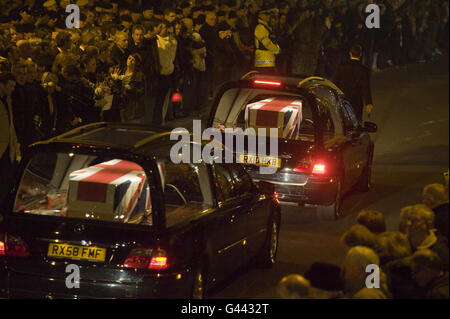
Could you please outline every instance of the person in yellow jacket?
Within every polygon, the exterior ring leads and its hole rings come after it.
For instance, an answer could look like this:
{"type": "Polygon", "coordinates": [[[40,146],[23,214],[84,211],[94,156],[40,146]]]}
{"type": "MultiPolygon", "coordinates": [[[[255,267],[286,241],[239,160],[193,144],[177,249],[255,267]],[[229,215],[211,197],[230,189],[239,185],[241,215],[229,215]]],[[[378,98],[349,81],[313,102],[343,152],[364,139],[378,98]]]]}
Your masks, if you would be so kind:
{"type": "Polygon", "coordinates": [[[269,25],[271,17],[277,13],[274,9],[269,9],[265,10],[261,10],[258,15],[258,23],[255,29],[254,35],[255,37],[255,56],[254,65],[255,69],[264,72],[275,72],[276,61],[276,57],[280,52],[280,48],[277,44],[272,41],[273,31],[270,25],[269,25]]]}

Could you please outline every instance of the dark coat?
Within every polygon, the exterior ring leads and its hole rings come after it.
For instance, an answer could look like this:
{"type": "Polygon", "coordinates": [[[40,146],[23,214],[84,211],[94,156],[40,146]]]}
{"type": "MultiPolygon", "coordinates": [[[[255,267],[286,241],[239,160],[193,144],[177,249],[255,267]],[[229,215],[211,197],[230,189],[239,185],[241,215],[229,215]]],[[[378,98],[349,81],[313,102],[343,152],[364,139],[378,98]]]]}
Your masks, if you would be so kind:
{"type": "Polygon", "coordinates": [[[60,81],[60,85],[62,89],[61,93],[63,94],[62,101],[63,99],[63,103],[68,104],[74,113],[76,117],[80,117],[82,119],[82,123],[85,124],[94,122],[99,121],[100,116],[99,111],[95,106],[94,95],[94,89],[89,86],[84,82],[80,80],[72,81],[68,81],[63,78],[60,81]]]}
{"type": "Polygon", "coordinates": [[[53,112],[54,113],[50,114],[49,102],[49,97],[46,91],[40,95],[40,102],[42,106],[41,113],[42,127],[42,131],[45,132],[47,139],[61,134],[68,131],[72,128],[71,123],[75,117],[70,104],[64,103],[63,96],[61,92],[55,92],[51,94],[51,98],[53,103],[53,112]]]}
{"type": "Polygon", "coordinates": [[[121,49],[120,50],[116,44],[114,44],[111,49],[110,54],[111,59],[114,65],[118,65],[120,69],[124,69],[126,67],[126,63],[129,55],[129,50],[127,49],[123,51],[121,49]]]}
{"type": "Polygon", "coordinates": [[[435,228],[438,229],[439,233],[445,237],[447,237],[446,238],[448,242],[449,224],[449,203],[447,203],[432,209],[435,214],[435,228]]]}
{"type": "Polygon", "coordinates": [[[36,103],[33,102],[34,97],[33,92],[28,84],[22,85],[17,84],[14,91],[11,95],[14,125],[19,142],[21,145],[22,151],[30,144],[36,141],[35,118],[38,113],[35,109],[36,103]]]}
{"type": "Polygon", "coordinates": [[[160,74],[160,66],[158,50],[156,38],[152,38],[150,39],[144,39],[140,46],[136,46],[132,39],[129,40],[129,53],[131,54],[138,53],[142,60],[142,68],[147,78],[151,78],[160,74]]]}
{"type": "Polygon", "coordinates": [[[220,40],[217,30],[214,28],[205,23],[199,31],[200,34],[202,38],[205,42],[205,46],[207,51],[206,60],[206,64],[207,70],[210,69],[214,65],[217,53],[217,47],[220,40]]]}
{"type": "Polygon", "coordinates": [[[425,299],[449,299],[449,279],[448,272],[446,272],[440,277],[432,281],[426,288],[425,299]]]}
{"type": "Polygon", "coordinates": [[[334,76],[333,81],[343,92],[355,111],[358,118],[361,122],[363,111],[363,105],[372,104],[371,85],[371,70],[365,66],[360,61],[352,60],[339,66],[334,76]]]}

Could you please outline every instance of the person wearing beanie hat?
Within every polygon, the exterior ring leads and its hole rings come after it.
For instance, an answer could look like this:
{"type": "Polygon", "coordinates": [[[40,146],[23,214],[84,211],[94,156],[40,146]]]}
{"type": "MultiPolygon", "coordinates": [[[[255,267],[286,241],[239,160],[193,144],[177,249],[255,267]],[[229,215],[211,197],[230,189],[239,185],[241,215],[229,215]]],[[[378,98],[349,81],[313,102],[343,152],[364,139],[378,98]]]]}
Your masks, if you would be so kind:
{"type": "Polygon", "coordinates": [[[226,12],[224,11],[218,11],[217,14],[217,25],[221,25],[221,24],[225,23],[226,19],[226,12]]]}
{"type": "Polygon", "coordinates": [[[190,3],[186,1],[181,3],[180,8],[182,10],[182,14],[184,18],[189,18],[191,13],[191,8],[192,8],[190,3]]]}
{"type": "Polygon", "coordinates": [[[121,24],[119,28],[122,31],[127,32],[131,29],[132,25],[132,19],[130,15],[122,15],[120,18],[121,24]]]}
{"type": "Polygon", "coordinates": [[[143,17],[144,20],[148,20],[149,21],[153,19],[154,14],[154,10],[153,5],[147,3],[143,5],[142,13],[143,17]]]}

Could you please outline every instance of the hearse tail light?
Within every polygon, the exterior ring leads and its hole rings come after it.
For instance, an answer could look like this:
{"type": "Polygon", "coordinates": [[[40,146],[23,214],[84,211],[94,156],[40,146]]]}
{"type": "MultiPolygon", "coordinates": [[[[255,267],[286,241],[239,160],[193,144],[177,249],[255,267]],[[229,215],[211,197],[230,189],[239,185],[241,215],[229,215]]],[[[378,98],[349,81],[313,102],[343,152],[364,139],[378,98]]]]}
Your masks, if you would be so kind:
{"type": "Polygon", "coordinates": [[[4,242],[2,241],[0,241],[0,255],[5,255],[6,253],[6,246],[4,242]]]}
{"type": "Polygon", "coordinates": [[[316,163],[313,168],[312,173],[314,174],[318,174],[322,175],[326,173],[326,165],[322,163],[316,163]]]}
{"type": "Polygon", "coordinates": [[[167,268],[168,264],[168,259],[165,251],[160,249],[154,250],[156,249],[140,248],[134,248],[130,253],[126,259],[123,265],[124,267],[129,268],[145,269],[162,270],[167,268]]]}
{"type": "Polygon", "coordinates": [[[310,174],[313,166],[313,160],[310,158],[306,159],[304,159],[298,162],[296,166],[293,169],[295,172],[300,173],[310,174]]]}
{"type": "Polygon", "coordinates": [[[167,267],[167,257],[165,251],[161,250],[157,250],[156,253],[154,253],[152,257],[148,268],[151,269],[160,269],[158,270],[166,269],[167,267]]]}
{"type": "Polygon", "coordinates": [[[281,82],[276,81],[260,80],[254,80],[254,84],[262,85],[273,86],[277,86],[277,87],[281,86],[281,82]]]}
{"type": "Polygon", "coordinates": [[[21,257],[27,257],[29,256],[29,252],[28,248],[26,244],[20,237],[6,234],[5,235],[1,237],[0,244],[0,255],[12,256],[21,257]]]}
{"type": "Polygon", "coordinates": [[[312,159],[307,159],[297,163],[293,170],[298,173],[311,174],[319,175],[323,175],[327,173],[326,165],[321,161],[315,161],[312,159]]]}

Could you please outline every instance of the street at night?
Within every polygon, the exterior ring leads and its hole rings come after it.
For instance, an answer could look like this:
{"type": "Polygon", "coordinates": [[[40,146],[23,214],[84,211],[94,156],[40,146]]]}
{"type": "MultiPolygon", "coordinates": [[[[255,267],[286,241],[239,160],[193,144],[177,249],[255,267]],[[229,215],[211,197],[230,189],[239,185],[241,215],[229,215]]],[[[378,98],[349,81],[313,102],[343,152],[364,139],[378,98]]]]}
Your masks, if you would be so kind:
{"type": "MultiPolygon", "coordinates": [[[[6,303],[14,299],[158,299],[153,304],[166,311],[167,318],[237,317],[276,318],[285,300],[406,299],[410,300],[449,299],[449,0],[0,0],[0,299],[6,303]]],[[[299,303],[287,302],[287,306],[298,307],[299,303]]]]}
{"type": "Polygon", "coordinates": [[[386,70],[373,76],[373,90],[375,110],[371,119],[379,125],[379,132],[373,135],[375,142],[375,152],[373,172],[373,188],[366,194],[351,193],[344,199],[345,216],[336,221],[318,221],[315,212],[304,208],[282,207],[282,223],[278,261],[271,270],[247,270],[236,275],[233,280],[212,295],[213,298],[277,298],[275,287],[281,278],[286,275],[305,272],[313,262],[327,262],[341,265],[347,249],[339,240],[343,233],[356,223],[356,215],[361,209],[372,208],[384,213],[388,230],[397,230],[401,207],[421,202],[421,193],[424,186],[431,183],[444,182],[443,172],[448,169],[449,155],[449,124],[448,57],[443,57],[433,62],[412,64],[407,67],[386,70]]]}

